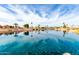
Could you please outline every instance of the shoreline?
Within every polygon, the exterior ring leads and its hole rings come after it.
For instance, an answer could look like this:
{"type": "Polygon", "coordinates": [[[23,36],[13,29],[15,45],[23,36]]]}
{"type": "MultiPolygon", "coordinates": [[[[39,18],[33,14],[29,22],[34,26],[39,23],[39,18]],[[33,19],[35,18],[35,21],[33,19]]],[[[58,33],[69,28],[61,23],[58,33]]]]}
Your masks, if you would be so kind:
{"type": "MultiPolygon", "coordinates": [[[[10,29],[8,28],[4,29],[0,28],[0,34],[4,34],[8,33],[17,32],[17,33],[22,32],[32,31],[36,31],[38,30],[33,30],[24,28],[20,29],[10,29]]],[[[61,29],[59,30],[54,30],[57,31],[63,31],[70,32],[74,33],[79,34],[79,29],[71,29],[69,30],[65,29],[61,29]]],[[[49,29],[47,30],[51,30],[53,29],[49,29]]]]}
{"type": "Polygon", "coordinates": [[[32,31],[29,29],[0,29],[0,34],[5,34],[15,32],[20,33],[18,32],[23,32],[32,31]]]}

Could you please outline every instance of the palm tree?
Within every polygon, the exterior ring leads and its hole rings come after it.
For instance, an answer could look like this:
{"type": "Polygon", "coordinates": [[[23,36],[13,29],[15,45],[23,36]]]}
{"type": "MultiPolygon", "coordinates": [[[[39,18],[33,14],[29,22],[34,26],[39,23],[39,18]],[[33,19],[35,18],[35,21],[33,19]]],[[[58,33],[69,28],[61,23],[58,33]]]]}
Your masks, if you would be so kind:
{"type": "Polygon", "coordinates": [[[64,22],[63,24],[63,28],[66,28],[66,24],[64,22]]]}
{"type": "Polygon", "coordinates": [[[18,26],[18,24],[16,23],[14,23],[16,29],[18,26]]]}
{"type": "Polygon", "coordinates": [[[40,30],[40,24],[38,24],[38,30],[40,30]]]}
{"type": "Polygon", "coordinates": [[[35,29],[33,27],[33,23],[31,21],[31,30],[35,29]]]}
{"type": "Polygon", "coordinates": [[[18,24],[16,23],[14,23],[14,27],[16,32],[18,31],[18,24]]]}
{"type": "Polygon", "coordinates": [[[24,24],[25,29],[26,28],[29,28],[29,24],[24,24]]]}

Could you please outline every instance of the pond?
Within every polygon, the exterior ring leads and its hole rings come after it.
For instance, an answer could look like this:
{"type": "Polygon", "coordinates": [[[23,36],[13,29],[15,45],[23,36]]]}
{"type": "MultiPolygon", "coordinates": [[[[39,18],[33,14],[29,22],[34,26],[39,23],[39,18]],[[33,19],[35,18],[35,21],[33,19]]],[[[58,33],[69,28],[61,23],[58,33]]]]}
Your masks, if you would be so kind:
{"type": "Polygon", "coordinates": [[[47,30],[43,31],[38,31],[28,32],[14,33],[4,34],[0,35],[0,54],[3,55],[63,55],[65,53],[70,53],[72,55],[78,55],[79,53],[79,35],[71,32],[59,31],[50,30],[47,30]]]}

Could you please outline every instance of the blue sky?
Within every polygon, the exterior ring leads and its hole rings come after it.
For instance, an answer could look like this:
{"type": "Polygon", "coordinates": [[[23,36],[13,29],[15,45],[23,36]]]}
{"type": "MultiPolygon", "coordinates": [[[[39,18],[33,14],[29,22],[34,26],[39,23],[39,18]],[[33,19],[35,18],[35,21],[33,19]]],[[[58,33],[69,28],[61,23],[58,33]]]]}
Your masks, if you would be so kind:
{"type": "Polygon", "coordinates": [[[32,21],[33,25],[38,25],[38,24],[42,25],[46,26],[44,25],[55,26],[61,26],[64,21],[66,24],[73,25],[79,25],[79,5],[75,4],[0,4],[0,24],[3,25],[7,25],[5,24],[11,25],[15,23],[18,23],[20,25],[27,24],[25,23],[31,24],[32,21]]]}

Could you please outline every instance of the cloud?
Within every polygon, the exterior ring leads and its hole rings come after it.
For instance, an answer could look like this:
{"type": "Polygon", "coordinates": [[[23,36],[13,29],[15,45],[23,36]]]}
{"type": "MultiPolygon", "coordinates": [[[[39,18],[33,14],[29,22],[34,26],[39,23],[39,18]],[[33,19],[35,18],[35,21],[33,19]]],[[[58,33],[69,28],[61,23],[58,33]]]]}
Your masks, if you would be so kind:
{"type": "Polygon", "coordinates": [[[21,4],[23,5],[19,4],[11,4],[13,5],[9,4],[10,5],[6,4],[2,4],[4,5],[0,5],[0,15],[1,13],[0,18],[0,24],[10,24],[19,23],[17,24],[22,25],[26,23],[31,24],[32,21],[33,25],[39,25],[37,24],[45,25],[54,26],[58,25],[56,26],[61,25],[62,25],[63,21],[64,22],[68,24],[75,24],[79,25],[79,19],[78,21],[79,17],[79,11],[78,13],[79,9],[79,5],[70,4],[66,5],[68,4],[40,4],[42,5],[38,4],[21,4]]]}

